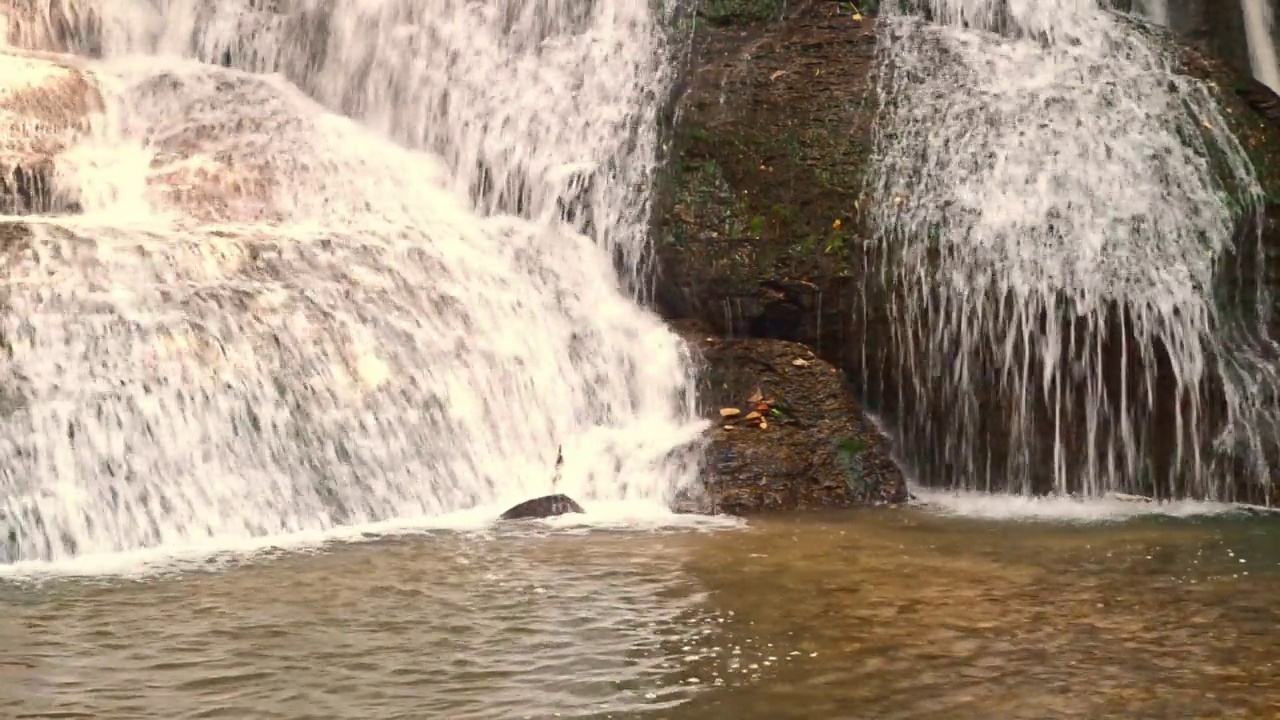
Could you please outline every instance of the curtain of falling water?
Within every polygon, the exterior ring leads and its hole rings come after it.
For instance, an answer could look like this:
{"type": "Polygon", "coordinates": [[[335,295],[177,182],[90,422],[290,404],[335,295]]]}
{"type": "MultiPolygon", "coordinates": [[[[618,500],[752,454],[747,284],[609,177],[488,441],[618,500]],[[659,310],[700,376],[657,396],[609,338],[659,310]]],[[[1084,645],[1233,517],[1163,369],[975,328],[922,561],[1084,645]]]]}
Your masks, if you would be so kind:
{"type": "Polygon", "coordinates": [[[900,429],[928,482],[981,489],[1098,495],[1116,491],[1164,496],[1230,497],[1244,486],[1251,500],[1267,497],[1276,416],[1275,369],[1264,357],[1271,346],[1256,319],[1268,304],[1240,281],[1240,258],[1257,247],[1258,234],[1238,233],[1262,198],[1253,170],[1206,86],[1176,72],[1169,54],[1136,25],[1089,0],[932,0],[891,3],[880,20],[880,115],[871,185],[875,250],[893,287],[897,359],[903,369],[900,429]]]}
{"type": "Polygon", "coordinates": [[[435,0],[248,2],[53,1],[11,13],[11,37],[31,47],[96,56],[87,66],[107,105],[97,131],[59,159],[60,179],[79,195],[85,215],[32,221],[8,254],[2,320],[9,399],[0,421],[0,508],[13,532],[9,556],[49,559],[427,516],[546,491],[557,444],[565,445],[564,490],[587,499],[665,502],[696,474],[698,432],[685,348],[661,323],[629,298],[644,253],[647,189],[655,160],[655,114],[668,86],[663,7],[640,0],[463,2],[435,0]]]}
{"type": "Polygon", "coordinates": [[[1280,63],[1277,59],[1276,45],[1274,39],[1274,21],[1268,0],[1241,0],[1241,7],[1245,21],[1246,35],[1252,69],[1254,76],[1273,90],[1280,92],[1280,63]]]}

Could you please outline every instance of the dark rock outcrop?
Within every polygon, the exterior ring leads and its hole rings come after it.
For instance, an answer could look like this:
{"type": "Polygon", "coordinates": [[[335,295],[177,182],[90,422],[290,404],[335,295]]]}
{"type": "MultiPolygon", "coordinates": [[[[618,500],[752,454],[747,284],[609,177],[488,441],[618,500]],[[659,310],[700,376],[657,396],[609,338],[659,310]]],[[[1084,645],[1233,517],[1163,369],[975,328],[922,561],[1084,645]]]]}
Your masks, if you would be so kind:
{"type": "MultiPolygon", "coordinates": [[[[709,324],[716,334],[789,340],[813,345],[820,356],[838,362],[854,357],[845,351],[857,340],[889,337],[885,319],[876,315],[877,282],[866,275],[856,220],[874,106],[865,105],[876,45],[873,19],[854,20],[838,3],[815,3],[796,7],[785,21],[727,28],[702,26],[674,140],[676,154],[670,162],[659,214],[656,253],[660,275],[654,300],[669,318],[696,318],[709,324]]],[[[856,379],[864,374],[845,364],[856,379]]]]}
{"type": "Polygon", "coordinates": [[[815,356],[808,346],[777,340],[730,340],[709,335],[707,326],[696,323],[678,323],[676,327],[704,359],[701,395],[712,420],[705,489],[696,509],[706,512],[741,514],[763,511],[842,507],[906,501],[907,489],[903,474],[891,457],[887,439],[850,393],[840,370],[815,356]]]}
{"type": "Polygon", "coordinates": [[[585,512],[577,502],[563,494],[553,494],[532,499],[521,503],[507,510],[499,518],[503,520],[534,519],[546,518],[573,513],[581,514],[585,512]]]}

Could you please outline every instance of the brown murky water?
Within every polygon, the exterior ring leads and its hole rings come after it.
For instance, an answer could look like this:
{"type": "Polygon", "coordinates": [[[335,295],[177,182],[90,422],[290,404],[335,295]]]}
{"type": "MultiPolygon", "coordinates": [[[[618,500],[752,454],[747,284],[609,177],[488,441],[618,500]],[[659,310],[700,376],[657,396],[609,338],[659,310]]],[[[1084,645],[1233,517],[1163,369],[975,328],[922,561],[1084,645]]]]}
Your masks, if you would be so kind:
{"type": "Polygon", "coordinates": [[[710,532],[458,533],[329,546],[320,551],[263,558],[222,570],[143,579],[65,579],[34,585],[0,580],[0,718],[374,718],[947,718],[1280,718],[1280,519],[1135,520],[1122,524],[1078,526],[969,520],[901,510],[754,521],[745,529],[710,532]]]}

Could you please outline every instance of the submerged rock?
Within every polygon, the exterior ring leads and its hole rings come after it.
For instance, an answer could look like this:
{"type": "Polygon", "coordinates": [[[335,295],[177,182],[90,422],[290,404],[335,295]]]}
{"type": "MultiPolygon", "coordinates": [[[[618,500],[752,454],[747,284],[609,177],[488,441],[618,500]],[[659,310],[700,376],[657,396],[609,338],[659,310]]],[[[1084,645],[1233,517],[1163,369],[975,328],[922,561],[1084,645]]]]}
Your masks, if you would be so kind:
{"type": "Polygon", "coordinates": [[[503,520],[530,519],[548,518],[571,513],[583,514],[584,510],[577,502],[563,494],[553,494],[525,501],[509,509],[499,517],[503,520]]]}
{"type": "Polygon", "coordinates": [[[750,409],[746,414],[724,416],[720,411],[711,411],[717,423],[710,432],[709,460],[701,496],[677,503],[680,510],[738,514],[775,510],[848,507],[856,505],[905,502],[908,498],[904,476],[891,457],[888,440],[848,391],[843,373],[802,344],[773,340],[732,340],[709,336],[705,325],[677,322],[676,327],[700,353],[704,362],[702,400],[710,408],[730,407],[750,409]]]}

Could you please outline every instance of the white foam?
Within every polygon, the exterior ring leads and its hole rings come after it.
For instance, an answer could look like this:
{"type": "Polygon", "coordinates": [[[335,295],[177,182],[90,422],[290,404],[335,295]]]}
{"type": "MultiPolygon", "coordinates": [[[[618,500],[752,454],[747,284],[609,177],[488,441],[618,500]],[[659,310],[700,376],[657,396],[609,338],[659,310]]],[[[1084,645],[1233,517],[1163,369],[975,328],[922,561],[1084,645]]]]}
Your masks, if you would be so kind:
{"type": "Polygon", "coordinates": [[[484,505],[431,517],[411,518],[267,536],[220,537],[201,542],[105,553],[93,553],[52,561],[23,561],[0,565],[0,580],[35,582],[60,578],[140,579],[178,573],[218,571],[280,555],[322,552],[332,543],[356,543],[460,533],[485,542],[528,535],[565,534],[581,535],[596,532],[691,532],[741,529],[746,522],[737,517],[674,513],[663,504],[643,502],[583,502],[584,513],[541,519],[500,522],[499,515],[508,508],[504,505],[484,505]]]}
{"type": "Polygon", "coordinates": [[[913,492],[926,509],[950,515],[986,520],[1085,523],[1118,522],[1146,516],[1163,516],[1181,518],[1235,514],[1265,510],[1254,506],[1194,500],[1150,501],[1131,496],[1115,495],[1104,497],[1006,495],[969,491],[954,491],[913,487],[913,492]]]}

